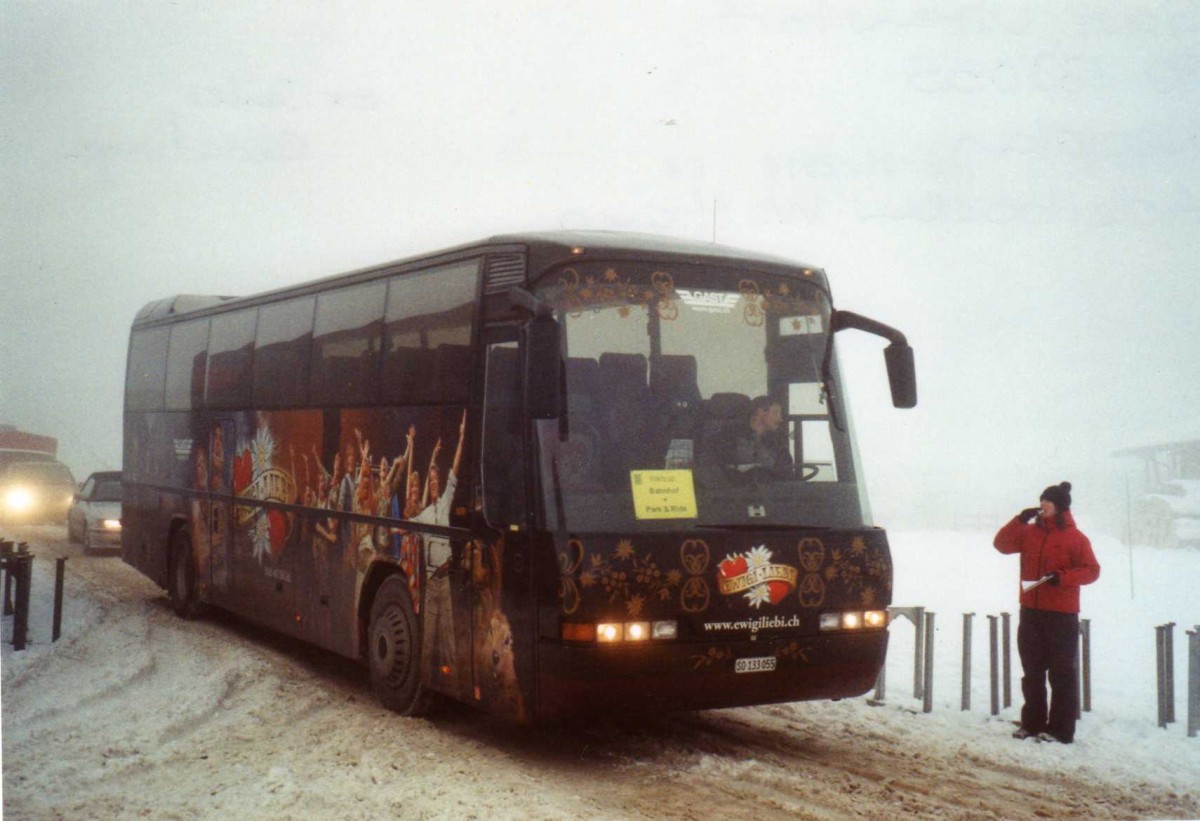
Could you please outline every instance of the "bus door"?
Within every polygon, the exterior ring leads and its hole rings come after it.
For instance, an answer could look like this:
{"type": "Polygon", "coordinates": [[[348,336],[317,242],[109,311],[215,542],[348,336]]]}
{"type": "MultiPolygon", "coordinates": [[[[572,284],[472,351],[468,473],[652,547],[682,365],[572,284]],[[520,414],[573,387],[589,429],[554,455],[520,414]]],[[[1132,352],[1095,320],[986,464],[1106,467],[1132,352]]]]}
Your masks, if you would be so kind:
{"type": "Polygon", "coordinates": [[[434,689],[457,700],[471,701],[474,684],[472,644],[472,630],[475,596],[471,586],[470,563],[472,544],[469,540],[427,533],[421,535],[422,561],[417,571],[423,574],[422,604],[420,618],[422,633],[422,667],[434,689]]]}
{"type": "Polygon", "coordinates": [[[517,325],[487,328],[484,338],[485,361],[483,415],[480,431],[479,479],[474,492],[477,536],[468,547],[467,565],[470,575],[472,679],[472,698],[490,711],[521,721],[533,714],[536,610],[532,593],[527,509],[527,427],[522,405],[523,394],[517,325]]]}
{"type": "Polygon", "coordinates": [[[207,532],[209,545],[208,556],[208,572],[204,573],[203,562],[201,569],[202,582],[209,584],[209,596],[214,603],[224,605],[231,603],[233,591],[233,535],[234,513],[232,502],[232,453],[237,434],[235,421],[232,416],[219,416],[214,420],[207,437],[209,473],[208,489],[207,532]]]}

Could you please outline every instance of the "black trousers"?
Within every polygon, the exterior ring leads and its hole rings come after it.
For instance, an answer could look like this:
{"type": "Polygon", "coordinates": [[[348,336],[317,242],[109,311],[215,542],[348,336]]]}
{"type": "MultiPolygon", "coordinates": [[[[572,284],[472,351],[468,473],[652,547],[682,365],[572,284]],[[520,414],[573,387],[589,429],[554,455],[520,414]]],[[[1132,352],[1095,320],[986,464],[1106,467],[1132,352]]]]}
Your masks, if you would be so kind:
{"type": "Polygon", "coordinates": [[[1047,732],[1064,742],[1073,741],[1078,710],[1078,675],[1077,662],[1079,627],[1079,614],[1021,608],[1017,644],[1023,670],[1022,687],[1024,699],[1021,715],[1021,725],[1032,733],[1047,732]],[[1051,694],[1048,708],[1046,685],[1048,678],[1051,694]]]}

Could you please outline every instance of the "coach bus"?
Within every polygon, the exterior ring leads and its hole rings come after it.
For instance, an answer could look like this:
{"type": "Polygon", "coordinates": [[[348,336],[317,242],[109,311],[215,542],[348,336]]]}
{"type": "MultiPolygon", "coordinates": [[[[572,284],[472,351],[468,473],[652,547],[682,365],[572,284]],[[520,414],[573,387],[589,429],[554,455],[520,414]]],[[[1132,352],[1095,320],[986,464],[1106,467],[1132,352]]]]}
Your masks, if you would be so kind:
{"type": "Polygon", "coordinates": [[[128,352],[124,418],[123,559],[167,590],[173,608],[186,619],[214,607],[365,663],[381,703],[402,714],[422,714],[440,696],[460,700],[520,723],[605,711],[695,709],[859,695],[872,687],[885,656],[893,571],[886,534],[872,524],[834,346],[835,332],[853,328],[882,336],[893,404],[910,408],[917,402],[912,352],[901,332],[834,306],[822,269],[710,244],[610,232],[549,232],[506,236],[247,297],[177,296],[148,304],[133,321],[128,352]]]}

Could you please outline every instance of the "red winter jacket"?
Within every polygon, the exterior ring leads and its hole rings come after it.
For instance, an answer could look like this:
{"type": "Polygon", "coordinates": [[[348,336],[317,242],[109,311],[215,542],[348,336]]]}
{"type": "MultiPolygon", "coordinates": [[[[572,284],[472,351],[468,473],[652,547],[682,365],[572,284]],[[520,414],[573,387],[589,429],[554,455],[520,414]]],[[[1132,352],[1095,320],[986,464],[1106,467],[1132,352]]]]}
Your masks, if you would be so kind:
{"type": "Polygon", "coordinates": [[[1060,575],[1058,584],[1046,583],[1020,594],[1020,606],[1036,609],[1072,613],[1079,613],[1079,587],[1098,580],[1100,568],[1087,537],[1077,529],[1070,511],[1062,511],[1063,527],[1058,527],[1053,516],[1048,520],[1039,517],[1034,524],[1023,524],[1017,516],[1000,529],[994,540],[995,549],[1006,554],[1021,553],[1021,581],[1034,581],[1049,573],[1056,572],[1060,575]]]}

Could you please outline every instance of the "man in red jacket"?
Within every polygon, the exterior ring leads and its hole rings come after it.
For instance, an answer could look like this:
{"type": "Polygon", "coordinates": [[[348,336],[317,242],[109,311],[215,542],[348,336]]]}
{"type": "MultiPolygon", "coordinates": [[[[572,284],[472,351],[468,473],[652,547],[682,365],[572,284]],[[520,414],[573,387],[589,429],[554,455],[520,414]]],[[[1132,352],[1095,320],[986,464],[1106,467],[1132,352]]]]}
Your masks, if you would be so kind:
{"type": "Polygon", "coordinates": [[[1096,581],[1101,570],[1087,537],[1076,528],[1071,512],[1070,482],[1046,488],[1040,498],[1040,508],[1027,508],[1002,527],[993,541],[997,550],[1004,554],[1020,553],[1022,590],[1017,645],[1024,673],[1022,684],[1024,698],[1019,729],[1012,735],[1019,740],[1033,736],[1043,741],[1073,742],[1078,704],[1077,666],[1079,587],[1096,581]],[[1048,675],[1052,698],[1047,711],[1046,679],[1048,675]]]}

